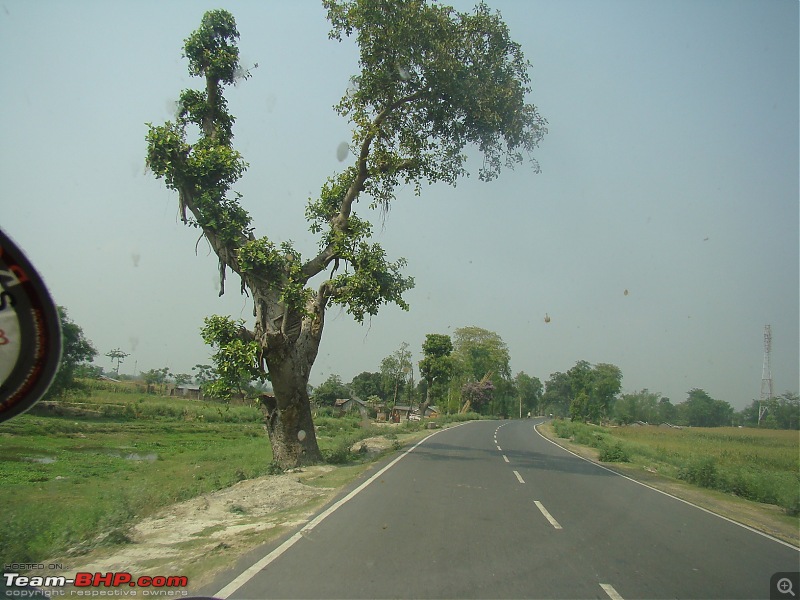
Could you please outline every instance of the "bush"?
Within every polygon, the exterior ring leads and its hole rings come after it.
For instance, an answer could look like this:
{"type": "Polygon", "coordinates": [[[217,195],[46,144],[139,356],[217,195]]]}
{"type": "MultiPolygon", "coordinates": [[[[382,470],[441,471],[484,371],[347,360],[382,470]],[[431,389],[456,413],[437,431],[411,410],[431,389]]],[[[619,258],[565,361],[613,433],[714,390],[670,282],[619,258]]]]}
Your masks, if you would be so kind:
{"type": "Polygon", "coordinates": [[[345,438],[336,445],[332,449],[322,450],[323,457],[326,463],[339,465],[348,463],[352,458],[351,446],[356,442],[349,438],[345,438]]]}
{"type": "Polygon", "coordinates": [[[621,443],[617,442],[612,444],[605,444],[600,447],[599,459],[604,462],[630,462],[630,455],[626,448],[621,443]]]}
{"type": "Polygon", "coordinates": [[[780,499],[779,504],[789,516],[796,516],[800,515],[800,491],[796,486],[791,489],[787,490],[785,496],[780,499]]]}
{"type": "Polygon", "coordinates": [[[694,459],[679,469],[678,478],[693,484],[708,488],[712,488],[716,487],[718,474],[715,460],[710,457],[705,457],[698,459],[694,459]]]}

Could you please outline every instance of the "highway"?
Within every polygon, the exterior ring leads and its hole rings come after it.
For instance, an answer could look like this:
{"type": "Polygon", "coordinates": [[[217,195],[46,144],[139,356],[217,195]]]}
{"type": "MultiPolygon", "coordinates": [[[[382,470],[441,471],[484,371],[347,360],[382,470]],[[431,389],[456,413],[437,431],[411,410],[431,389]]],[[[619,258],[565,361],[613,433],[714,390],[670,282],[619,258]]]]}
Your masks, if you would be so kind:
{"type": "Polygon", "coordinates": [[[225,574],[218,583],[216,598],[626,598],[770,598],[770,576],[779,571],[798,571],[800,554],[792,547],[632,481],[575,456],[542,437],[534,428],[541,420],[471,422],[434,433],[415,447],[376,466],[370,479],[356,483],[299,531],[264,549],[248,570],[225,574]]]}

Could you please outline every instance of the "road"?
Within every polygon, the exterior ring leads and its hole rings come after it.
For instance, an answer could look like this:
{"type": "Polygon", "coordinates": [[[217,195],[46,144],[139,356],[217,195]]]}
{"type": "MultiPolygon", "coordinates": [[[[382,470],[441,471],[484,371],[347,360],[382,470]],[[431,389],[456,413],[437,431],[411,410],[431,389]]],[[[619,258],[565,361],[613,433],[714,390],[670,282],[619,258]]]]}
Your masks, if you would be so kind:
{"type": "Polygon", "coordinates": [[[220,598],[770,598],[770,577],[778,571],[798,571],[800,553],[791,547],[634,482],[570,454],[538,434],[533,420],[472,422],[437,432],[387,465],[376,476],[328,508],[300,532],[265,551],[266,557],[242,574],[228,574],[219,589],[220,598]]]}

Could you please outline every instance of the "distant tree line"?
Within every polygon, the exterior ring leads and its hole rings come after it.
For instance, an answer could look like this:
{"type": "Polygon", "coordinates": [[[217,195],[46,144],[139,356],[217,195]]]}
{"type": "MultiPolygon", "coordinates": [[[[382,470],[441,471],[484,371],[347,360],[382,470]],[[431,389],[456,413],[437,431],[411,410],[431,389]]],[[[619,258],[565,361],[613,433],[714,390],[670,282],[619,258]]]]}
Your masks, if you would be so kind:
{"type": "MultiPolygon", "coordinates": [[[[422,413],[429,406],[436,406],[440,413],[449,414],[468,409],[483,415],[508,418],[550,414],[583,422],[627,424],[641,422],[700,427],[737,426],[800,430],[800,397],[790,391],[761,403],[756,400],[737,413],[727,401],[712,398],[704,389],[692,388],[683,402],[674,405],[670,399],[647,389],[622,393],[622,371],[614,364],[579,361],[568,371],[552,373],[545,383],[523,371],[511,375],[509,348],[497,333],[475,326],[456,329],[452,335],[428,333],[421,347],[423,358],[415,365],[410,345],[405,342],[381,361],[379,371],[362,371],[347,384],[335,373],[314,389],[310,386],[310,394],[317,407],[332,407],[337,399],[353,397],[388,408],[398,405],[414,406],[422,413]],[[759,405],[764,413],[759,424],[759,405]]],[[[210,364],[199,364],[192,368],[192,374],[173,374],[165,367],[144,371],[136,377],[151,389],[164,393],[168,385],[198,384],[207,396],[225,401],[234,396],[251,397],[270,389],[251,367],[251,348],[243,346],[233,353],[229,344],[225,349],[217,347],[210,364]]],[[[102,376],[104,369],[90,363],[99,354],[81,328],[70,319],[65,308],[59,307],[63,337],[62,364],[46,397],[57,398],[73,393],[88,393],[80,380],[102,376]]],[[[105,354],[119,365],[119,349],[105,354]]],[[[210,323],[205,326],[231,327],[227,322],[210,323]]],[[[232,329],[224,332],[233,339],[237,333],[232,329]]],[[[132,379],[128,374],[119,378],[132,379]]]]}

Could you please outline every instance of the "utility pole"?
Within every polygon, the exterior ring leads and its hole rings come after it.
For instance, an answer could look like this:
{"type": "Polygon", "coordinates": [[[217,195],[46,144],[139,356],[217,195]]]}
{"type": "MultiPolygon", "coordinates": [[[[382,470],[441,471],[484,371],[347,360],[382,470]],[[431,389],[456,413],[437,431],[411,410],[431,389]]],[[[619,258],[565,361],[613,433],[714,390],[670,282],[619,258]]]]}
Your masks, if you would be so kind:
{"type": "Polygon", "coordinates": [[[758,425],[760,425],[763,417],[769,408],[763,404],[764,402],[772,399],[773,395],[773,382],[770,364],[771,344],[772,335],[771,334],[771,325],[767,324],[764,329],[764,355],[762,372],[761,389],[759,404],[758,419],[758,425]]]}

